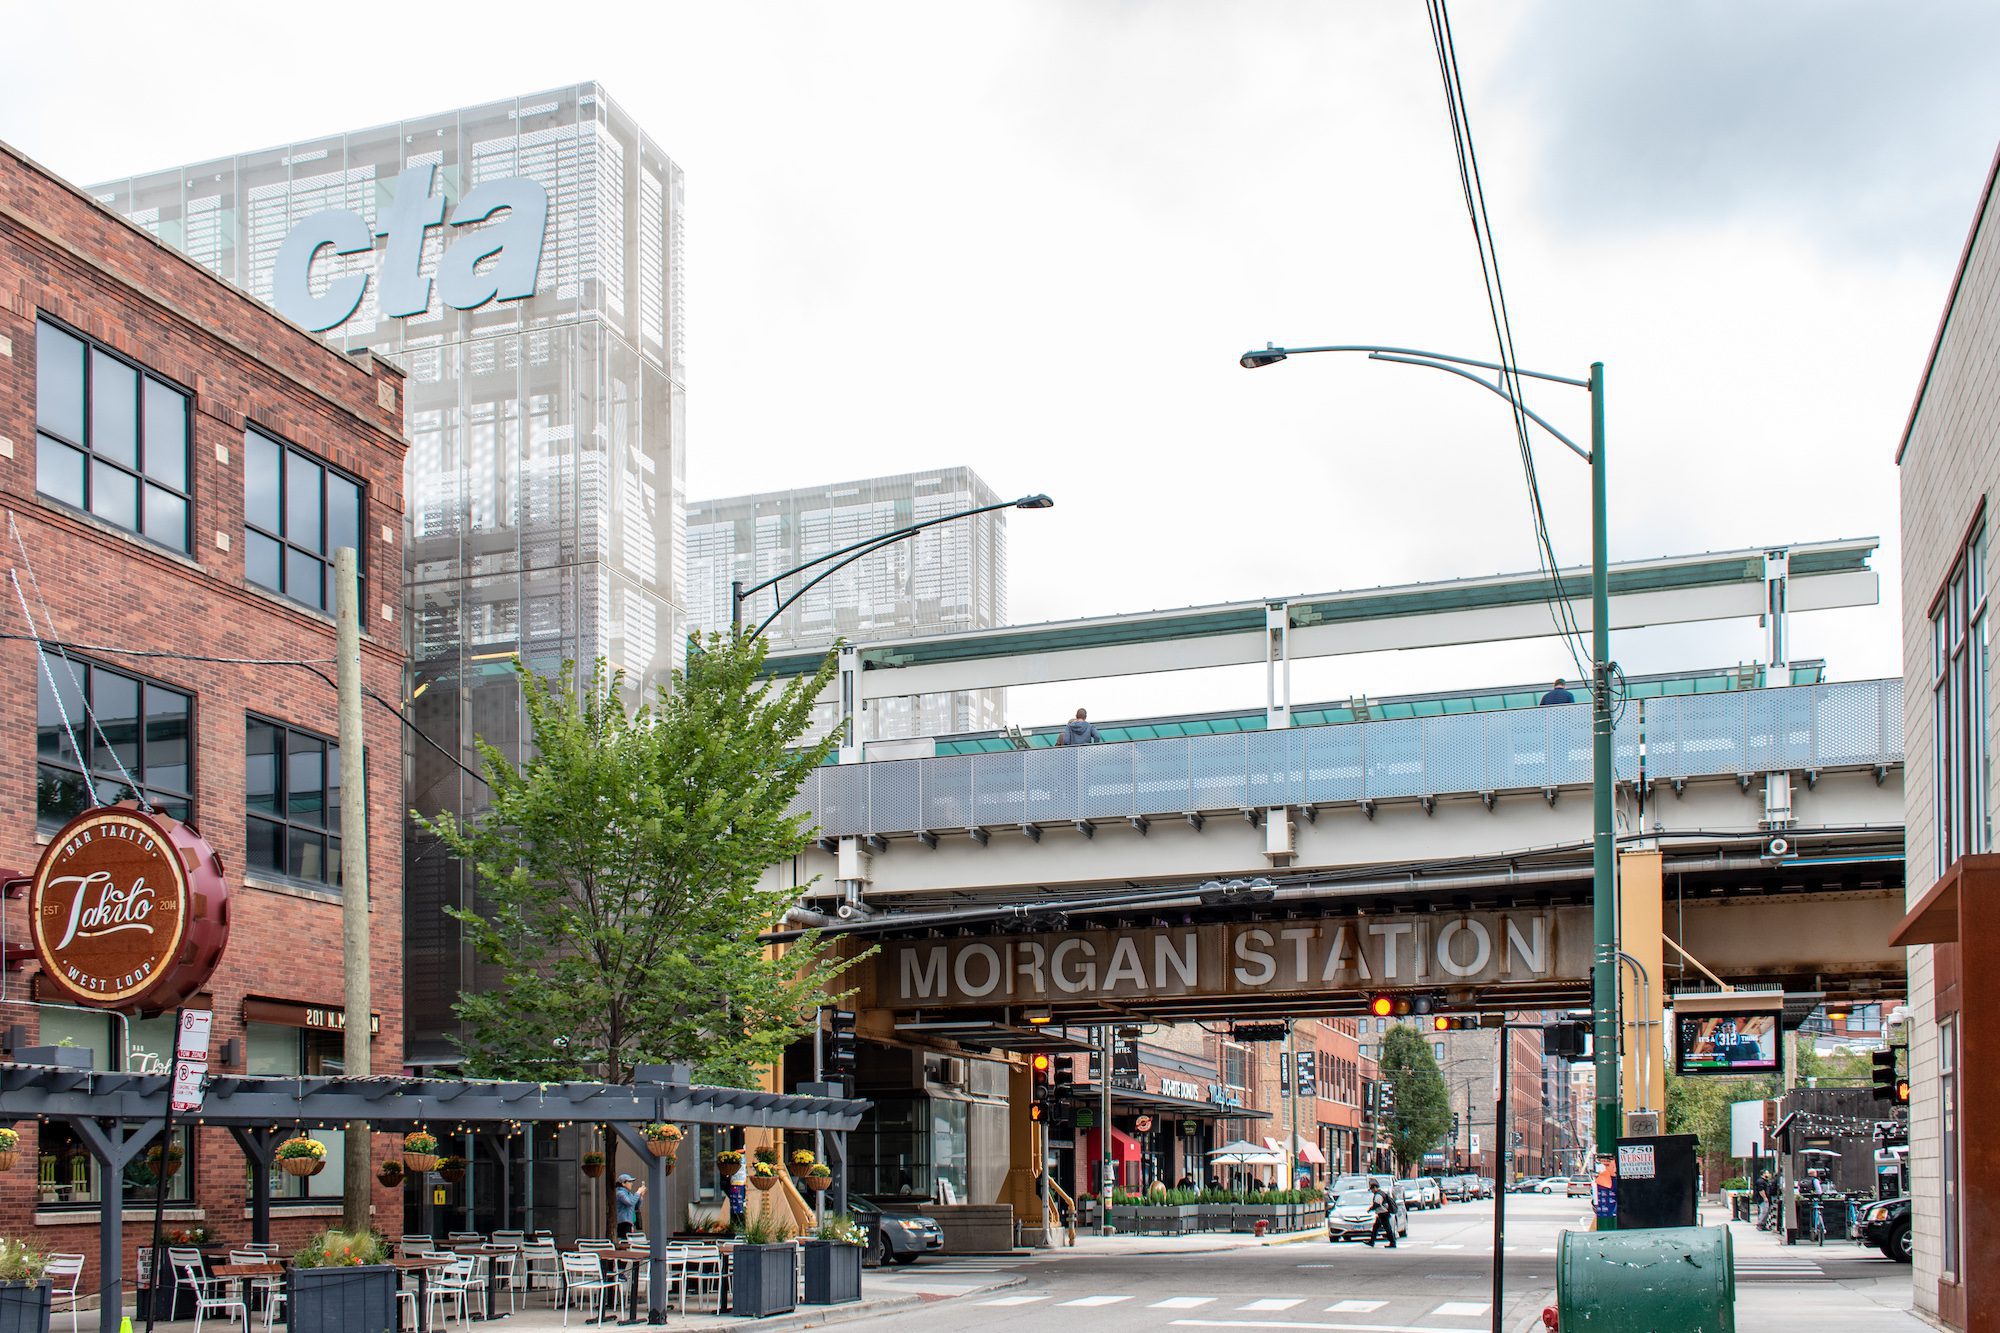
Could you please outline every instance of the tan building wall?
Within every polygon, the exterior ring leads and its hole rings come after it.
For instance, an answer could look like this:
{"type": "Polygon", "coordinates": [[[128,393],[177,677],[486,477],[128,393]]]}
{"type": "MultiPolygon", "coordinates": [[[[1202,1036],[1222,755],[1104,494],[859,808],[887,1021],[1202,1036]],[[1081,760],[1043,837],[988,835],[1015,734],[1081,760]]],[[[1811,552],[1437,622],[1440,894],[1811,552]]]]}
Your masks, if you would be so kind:
{"type": "MultiPolygon", "coordinates": [[[[1942,868],[1937,863],[1930,609],[1981,506],[2000,489],[2000,303],[2000,220],[1993,206],[1994,179],[1990,174],[1900,452],[1906,761],[1905,765],[1907,894],[1912,903],[1932,886],[1942,868]]],[[[1916,1245],[1914,1272],[1916,1305],[1925,1311],[1938,1312],[1942,1215],[1940,1110],[1938,1101],[1933,947],[1909,949],[1911,1104],[1910,1154],[1916,1245]]],[[[1988,690],[1987,753],[1994,752],[1992,693],[1988,690]]],[[[1996,578],[1990,541],[1986,583],[1991,588],[1996,578]]]]}

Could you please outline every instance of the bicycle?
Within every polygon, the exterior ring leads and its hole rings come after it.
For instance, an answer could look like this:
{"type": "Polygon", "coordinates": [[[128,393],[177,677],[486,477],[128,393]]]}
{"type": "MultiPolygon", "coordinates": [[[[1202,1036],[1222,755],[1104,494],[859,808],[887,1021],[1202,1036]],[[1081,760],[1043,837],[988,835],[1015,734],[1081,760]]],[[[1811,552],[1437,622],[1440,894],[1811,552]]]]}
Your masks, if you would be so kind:
{"type": "Polygon", "coordinates": [[[1823,1247],[1826,1239],[1826,1229],[1821,1200],[1815,1197],[1812,1202],[1809,1234],[1814,1243],[1823,1247]]]}

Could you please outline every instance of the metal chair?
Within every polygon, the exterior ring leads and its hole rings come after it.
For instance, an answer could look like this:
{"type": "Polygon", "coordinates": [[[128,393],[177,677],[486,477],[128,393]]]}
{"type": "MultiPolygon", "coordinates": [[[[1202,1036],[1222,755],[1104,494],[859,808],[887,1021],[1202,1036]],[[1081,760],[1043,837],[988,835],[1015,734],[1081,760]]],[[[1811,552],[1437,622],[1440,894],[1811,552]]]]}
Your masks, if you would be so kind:
{"type": "MultiPolygon", "coordinates": [[[[267,1312],[266,1326],[268,1330],[272,1322],[270,1308],[275,1297],[277,1303],[283,1303],[282,1279],[278,1276],[251,1279],[250,1289],[253,1294],[251,1308],[253,1312],[261,1305],[267,1312]]],[[[264,1264],[273,1262],[275,1246],[268,1248],[247,1246],[229,1251],[229,1264],[264,1264]]]]}
{"type": "Polygon", "coordinates": [[[203,1274],[202,1258],[198,1249],[190,1247],[168,1247],[166,1252],[169,1269],[175,1274],[173,1306],[178,1306],[178,1290],[183,1287],[189,1287],[191,1294],[195,1289],[187,1280],[185,1269],[190,1265],[197,1278],[203,1274]]]}
{"type": "Polygon", "coordinates": [[[203,1318],[212,1313],[224,1315],[241,1324],[245,1333],[249,1333],[249,1313],[243,1301],[230,1295],[226,1279],[203,1276],[198,1259],[190,1264],[175,1263],[175,1269],[179,1279],[177,1286],[187,1286],[194,1292],[196,1303],[194,1333],[200,1333],[203,1318]]]}
{"type": "Polygon", "coordinates": [[[698,1290],[712,1288],[716,1298],[716,1308],[719,1313],[725,1302],[729,1275],[719,1247],[711,1245],[689,1245],[680,1249],[684,1279],[682,1293],[682,1308],[684,1313],[686,1292],[690,1286],[698,1290]]]}
{"type": "Polygon", "coordinates": [[[397,1246],[399,1257],[407,1259],[429,1252],[434,1249],[436,1242],[430,1235],[405,1234],[401,1235],[397,1246]]]}
{"type": "Polygon", "coordinates": [[[535,1240],[524,1243],[520,1251],[520,1273],[527,1296],[532,1297],[537,1287],[544,1285],[551,1291],[552,1303],[560,1300],[563,1287],[563,1276],[560,1256],[552,1240],[535,1240]]]}
{"type": "Polygon", "coordinates": [[[472,1258],[455,1258],[430,1279],[429,1294],[433,1307],[442,1302],[457,1308],[461,1322],[468,1320],[471,1302],[477,1298],[482,1319],[491,1314],[485,1307],[485,1288],[477,1280],[477,1266],[472,1258]]]}
{"type": "Polygon", "coordinates": [[[73,1333],[80,1333],[78,1312],[81,1296],[78,1289],[85,1261],[84,1254],[55,1253],[48,1256],[45,1274],[52,1284],[52,1311],[59,1313],[66,1307],[71,1316],[73,1333]]]}
{"type": "Polygon", "coordinates": [[[566,1291],[564,1306],[563,1326],[567,1327],[569,1315],[575,1297],[587,1295],[591,1300],[594,1322],[602,1322],[607,1295],[614,1306],[621,1305],[620,1290],[615,1280],[604,1275],[598,1251],[581,1250],[575,1253],[563,1253],[561,1259],[566,1291]]]}

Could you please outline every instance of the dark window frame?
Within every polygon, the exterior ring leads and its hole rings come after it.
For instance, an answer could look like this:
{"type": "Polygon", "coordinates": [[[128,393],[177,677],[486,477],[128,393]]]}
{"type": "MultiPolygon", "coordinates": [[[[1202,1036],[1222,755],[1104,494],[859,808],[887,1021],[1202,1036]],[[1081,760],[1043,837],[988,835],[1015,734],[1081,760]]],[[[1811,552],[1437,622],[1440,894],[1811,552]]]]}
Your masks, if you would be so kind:
{"type": "Polygon", "coordinates": [[[193,691],[68,652],[38,649],[37,676],[38,712],[36,752],[37,797],[36,824],[41,831],[57,830],[78,812],[44,813],[42,778],[44,769],[73,777],[80,783],[87,772],[91,781],[82,794],[88,803],[92,786],[102,795],[106,785],[116,785],[129,796],[132,792],[114,762],[100,768],[94,757],[98,747],[111,748],[108,739],[99,737],[101,714],[95,703],[95,683],[98,673],[107,672],[139,687],[137,762],[128,766],[148,805],[166,810],[175,801],[186,802],[183,822],[196,823],[196,794],[199,785],[197,695],[193,691]],[[186,699],[186,790],[181,790],[148,780],[146,749],[149,743],[147,700],[153,689],[186,699]],[[82,678],[76,682],[86,707],[70,711],[69,728],[91,757],[70,763],[59,749],[55,756],[42,754],[40,739],[40,703],[43,692],[51,689],[49,674],[54,674],[58,685],[67,683],[72,667],[82,678]]]}
{"type": "Polygon", "coordinates": [[[335,549],[329,544],[328,474],[341,479],[356,488],[356,535],[358,602],[365,606],[368,576],[367,509],[369,488],[363,480],[268,428],[247,422],[244,431],[244,526],[246,533],[244,556],[246,582],[330,616],[334,614],[332,579],[335,549]],[[320,540],[317,548],[294,540],[287,530],[290,526],[290,460],[295,456],[322,471],[318,521],[320,540]],[[252,520],[249,502],[252,435],[278,448],[276,509],[279,531],[252,520]],[[248,533],[275,543],[279,551],[277,588],[253,576],[250,571],[251,542],[248,533]],[[316,562],[322,600],[303,598],[290,588],[291,553],[295,552],[316,562]]]}
{"type": "MultiPolygon", "coordinates": [[[[184,556],[192,556],[195,525],[194,410],[195,394],[190,388],[60,320],[38,311],[37,326],[45,325],[83,344],[84,354],[81,387],[83,439],[73,439],[42,421],[38,401],[36,413],[37,468],[36,493],[40,498],[83,513],[160,548],[184,556]],[[134,405],[135,438],[134,462],[130,465],[98,451],[95,445],[95,352],[133,369],[137,377],[137,393],[134,405]],[[146,384],[153,382],[181,396],[185,411],[181,488],[177,488],[151,475],[146,468],[146,384]],[[39,458],[45,439],[83,454],[82,505],[78,505],[41,487],[39,458]],[[134,479],[137,526],[132,528],[94,508],[94,464],[101,463],[134,479]],[[150,485],[180,500],[184,507],[183,540],[178,547],[145,532],[145,495],[150,485]]],[[[36,386],[38,399],[43,373],[37,347],[36,386]]]]}
{"type": "Polygon", "coordinates": [[[345,801],[346,770],[337,760],[341,748],[337,739],[266,715],[245,711],[245,871],[331,893],[342,893],[344,885],[340,870],[341,838],[340,819],[333,801],[331,775],[339,767],[341,800],[345,801]],[[322,746],[320,822],[296,817],[289,810],[291,795],[289,766],[292,736],[302,737],[322,746]],[[260,812],[249,805],[249,730],[257,725],[276,729],[282,747],[275,755],[273,800],[275,812],[260,812]],[[294,831],[321,839],[320,848],[321,877],[315,878],[290,871],[290,849],[294,831]],[[285,864],[277,867],[253,858],[252,824],[274,825],[285,864]]]}
{"type": "Polygon", "coordinates": [[[1936,870],[1940,877],[1962,856],[1985,851],[1991,845],[1988,783],[1991,755],[1988,740],[1988,591],[1985,578],[1986,532],[1984,506],[1981,502],[1927,612],[1931,621],[1933,754],[1936,870]]]}

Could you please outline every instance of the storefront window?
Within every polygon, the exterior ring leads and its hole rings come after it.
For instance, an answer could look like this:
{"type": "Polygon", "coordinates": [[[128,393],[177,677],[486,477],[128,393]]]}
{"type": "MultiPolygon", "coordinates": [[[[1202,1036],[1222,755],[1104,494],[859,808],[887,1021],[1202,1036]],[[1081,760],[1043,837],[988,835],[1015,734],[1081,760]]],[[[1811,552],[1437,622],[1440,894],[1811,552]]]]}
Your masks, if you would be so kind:
{"type": "MultiPolygon", "coordinates": [[[[168,1072],[173,1050],[174,1026],[171,1016],[130,1021],[130,1051],[124,1046],[126,1027],[114,1016],[45,1007],[41,1015],[39,1040],[44,1044],[88,1048],[92,1053],[94,1070],[160,1074],[168,1072]]],[[[95,1206],[101,1199],[101,1167],[67,1123],[50,1120],[39,1127],[37,1206],[52,1208],[95,1206]]],[[[173,1141],[178,1153],[168,1152],[167,1203],[187,1203],[194,1174],[193,1136],[186,1126],[175,1128],[173,1141]]],[[[161,1155],[149,1148],[125,1167],[123,1179],[127,1202],[131,1207],[155,1197],[161,1155]]]]}
{"type": "Polygon", "coordinates": [[[880,1097],[848,1140],[852,1161],[851,1189],[865,1196],[906,1197],[930,1197],[933,1192],[930,1152],[928,1098],[880,1097]]]}
{"type": "Polygon", "coordinates": [[[968,1202],[967,1171],[969,1148],[967,1128],[968,1108],[966,1103],[954,1100],[935,1098],[930,1100],[931,1146],[934,1179],[931,1195],[941,1201],[968,1202]],[[947,1185],[951,1192],[945,1193],[947,1185]]]}
{"type": "MultiPolygon", "coordinates": [[[[338,1075],[344,1071],[343,1034],[254,1022],[246,1024],[247,1042],[246,1073],[252,1076],[338,1075]]],[[[336,1129],[314,1129],[306,1132],[327,1146],[326,1166],[318,1175],[296,1178],[274,1168],[271,1176],[271,1196],[274,1201],[341,1198],[344,1178],[344,1133],[336,1129]]]]}

